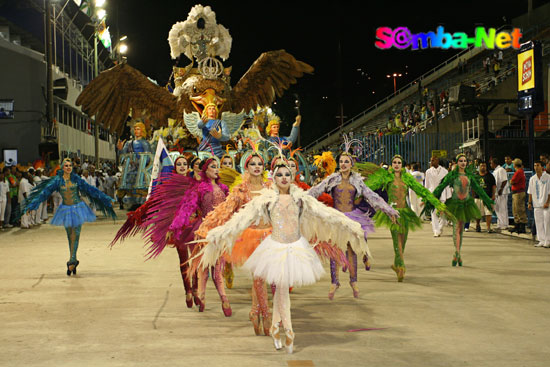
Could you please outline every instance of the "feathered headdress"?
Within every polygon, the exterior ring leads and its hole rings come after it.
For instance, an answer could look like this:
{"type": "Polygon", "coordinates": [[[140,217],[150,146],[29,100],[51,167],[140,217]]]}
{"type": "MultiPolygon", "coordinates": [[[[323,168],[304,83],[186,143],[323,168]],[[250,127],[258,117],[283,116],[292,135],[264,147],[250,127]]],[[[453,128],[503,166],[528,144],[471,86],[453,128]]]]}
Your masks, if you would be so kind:
{"type": "Polygon", "coordinates": [[[349,136],[344,133],[343,136],[343,144],[341,144],[342,152],[339,156],[348,156],[351,158],[352,164],[353,165],[355,160],[353,158],[357,157],[353,155],[350,151],[351,147],[355,144],[356,144],[362,148],[364,147],[359,139],[351,139],[350,136],[349,136]]]}
{"type": "Polygon", "coordinates": [[[326,173],[327,176],[330,175],[335,172],[337,165],[337,164],[333,156],[331,151],[327,151],[329,152],[324,152],[320,155],[315,155],[314,158],[314,163],[318,168],[322,168],[326,173]]]}
{"type": "Polygon", "coordinates": [[[252,150],[252,153],[246,158],[244,166],[245,168],[247,167],[250,160],[254,157],[259,157],[261,160],[263,165],[264,163],[265,165],[265,161],[263,157],[259,152],[258,149],[258,145],[249,138],[248,138],[244,141],[249,144],[252,150]]]}
{"type": "Polygon", "coordinates": [[[283,153],[284,148],[283,145],[282,141],[274,142],[267,140],[264,141],[269,145],[268,151],[272,150],[276,150],[277,152],[276,156],[272,159],[271,168],[273,172],[273,176],[276,172],[279,168],[283,167],[286,167],[292,174],[292,171],[289,166],[286,158],[283,153]],[[276,164],[274,163],[278,161],[276,160],[280,160],[281,161],[276,164]]]}

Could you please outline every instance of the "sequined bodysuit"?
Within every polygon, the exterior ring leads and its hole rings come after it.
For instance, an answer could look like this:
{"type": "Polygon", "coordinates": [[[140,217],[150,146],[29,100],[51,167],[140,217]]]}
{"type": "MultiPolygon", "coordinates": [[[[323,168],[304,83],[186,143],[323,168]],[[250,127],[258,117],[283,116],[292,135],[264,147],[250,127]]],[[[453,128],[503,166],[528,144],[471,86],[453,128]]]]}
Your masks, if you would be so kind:
{"type": "Polygon", "coordinates": [[[350,184],[348,180],[343,180],[340,184],[333,189],[332,194],[334,201],[334,208],[342,212],[351,212],[354,208],[354,199],[356,194],[356,190],[354,186],[350,184]]]}
{"type": "Polygon", "coordinates": [[[61,185],[59,191],[62,197],[62,201],[63,205],[76,205],[82,201],[79,194],[78,190],[78,186],[71,181],[66,179],[65,185],[61,185]]]}
{"type": "Polygon", "coordinates": [[[298,206],[294,201],[290,195],[280,195],[278,200],[270,214],[273,228],[272,239],[281,243],[292,243],[301,238],[300,229],[300,219],[299,214],[300,210],[298,206]]]}

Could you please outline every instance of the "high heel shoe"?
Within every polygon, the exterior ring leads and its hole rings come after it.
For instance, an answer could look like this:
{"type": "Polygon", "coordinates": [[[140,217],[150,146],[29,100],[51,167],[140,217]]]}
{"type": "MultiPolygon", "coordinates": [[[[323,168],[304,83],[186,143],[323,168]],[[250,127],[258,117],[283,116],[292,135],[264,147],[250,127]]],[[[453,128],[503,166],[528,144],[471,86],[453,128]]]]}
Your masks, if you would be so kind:
{"type": "Polygon", "coordinates": [[[457,265],[458,261],[458,254],[456,251],[455,253],[452,260],[452,266],[455,267],[457,265]]]}
{"type": "Polygon", "coordinates": [[[232,310],[228,300],[226,296],[223,296],[222,299],[222,305],[221,303],[222,310],[223,312],[226,317],[230,317],[232,314],[232,310]]]}
{"type": "Polygon", "coordinates": [[[272,322],[272,315],[268,312],[267,314],[263,315],[262,314],[262,319],[263,329],[265,336],[270,336],[270,326],[272,322]]]}
{"type": "Polygon", "coordinates": [[[256,336],[259,336],[260,334],[260,318],[259,311],[257,310],[251,310],[249,313],[249,318],[253,325],[253,328],[256,336]]]}
{"type": "Polygon", "coordinates": [[[203,295],[198,297],[198,302],[199,312],[204,312],[205,308],[205,296],[203,293],[203,295]]]}
{"type": "Polygon", "coordinates": [[[71,261],[67,262],[67,276],[70,276],[71,274],[76,275],[76,269],[79,263],[78,259],[77,261],[71,261]]]}
{"type": "Polygon", "coordinates": [[[359,296],[359,290],[357,284],[357,282],[350,282],[350,286],[351,286],[353,292],[353,296],[354,298],[358,298],[359,296]]]}
{"type": "Polygon", "coordinates": [[[370,271],[371,267],[370,261],[367,255],[364,255],[363,260],[364,266],[365,264],[365,269],[366,271],[370,271]]]}
{"type": "Polygon", "coordinates": [[[295,335],[294,332],[288,329],[285,329],[286,340],[285,345],[286,352],[289,354],[292,354],[293,352],[293,344],[295,335]]]}
{"type": "Polygon", "coordinates": [[[328,295],[329,300],[333,300],[336,291],[340,286],[340,284],[338,283],[331,283],[331,284],[328,295]]]}
{"type": "Polygon", "coordinates": [[[187,308],[192,308],[193,306],[193,294],[191,293],[186,293],[186,302],[187,308]]]}
{"type": "Polygon", "coordinates": [[[193,301],[196,306],[199,306],[200,304],[200,299],[198,295],[196,290],[193,290],[192,293],[193,297],[193,301]]]}
{"type": "Polygon", "coordinates": [[[458,252],[457,260],[458,266],[462,267],[463,263],[461,256],[460,252],[459,254],[458,252]]]}
{"type": "Polygon", "coordinates": [[[402,282],[403,281],[406,270],[404,266],[401,266],[397,267],[397,274],[398,282],[402,282]]]}
{"type": "Polygon", "coordinates": [[[281,340],[280,335],[279,325],[272,325],[270,329],[270,334],[272,337],[275,349],[278,350],[282,349],[283,345],[281,340]]]}

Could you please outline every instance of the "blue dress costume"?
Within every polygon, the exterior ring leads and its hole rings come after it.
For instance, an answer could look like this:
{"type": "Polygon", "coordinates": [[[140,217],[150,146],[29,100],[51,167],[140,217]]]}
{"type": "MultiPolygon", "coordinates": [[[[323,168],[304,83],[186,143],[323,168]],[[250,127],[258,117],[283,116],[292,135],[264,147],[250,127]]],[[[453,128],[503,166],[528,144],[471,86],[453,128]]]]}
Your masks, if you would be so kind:
{"type": "Polygon", "coordinates": [[[289,149],[288,144],[294,145],[296,142],[298,135],[299,127],[295,126],[293,126],[290,135],[287,137],[283,137],[275,136],[277,137],[269,136],[268,140],[276,144],[282,144],[282,145],[285,149],[289,149]]]}
{"type": "MultiPolygon", "coordinates": [[[[67,263],[68,268],[71,264],[75,267],[72,273],[76,274],[76,267],[79,263],[76,257],[82,224],[85,222],[92,222],[96,220],[96,216],[90,207],[82,200],[80,195],[87,197],[97,209],[102,211],[107,216],[117,219],[111,203],[113,199],[108,196],[96,188],[90,185],[77,175],[72,172],[68,181],[63,178],[63,171],[60,169],[56,177],[43,181],[33,189],[29,196],[24,203],[24,207],[21,213],[32,210],[36,210],[42,201],[46,201],[53,192],[58,191],[62,197],[62,202],[51,221],[50,224],[65,227],[69,244],[70,254],[70,259],[67,263]]],[[[71,275],[68,269],[66,274],[71,275]]]]}
{"type": "Polygon", "coordinates": [[[228,141],[230,138],[230,134],[226,124],[223,120],[213,119],[209,119],[206,123],[203,120],[199,120],[197,124],[198,128],[202,130],[203,138],[199,146],[198,151],[212,151],[215,156],[221,159],[221,158],[225,152],[222,147],[220,141],[228,141]],[[221,130],[221,137],[217,139],[210,135],[210,130],[215,127],[221,130]]]}
{"type": "Polygon", "coordinates": [[[123,148],[121,151],[122,154],[129,153],[138,153],[151,152],[151,148],[149,142],[145,139],[135,139],[133,140],[125,143],[123,148]]]}

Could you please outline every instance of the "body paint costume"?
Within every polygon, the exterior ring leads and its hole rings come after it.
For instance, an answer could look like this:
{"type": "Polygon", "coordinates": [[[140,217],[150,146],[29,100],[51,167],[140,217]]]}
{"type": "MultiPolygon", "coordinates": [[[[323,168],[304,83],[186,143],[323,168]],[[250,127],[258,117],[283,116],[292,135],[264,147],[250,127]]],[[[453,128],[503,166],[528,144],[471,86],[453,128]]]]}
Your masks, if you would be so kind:
{"type": "Polygon", "coordinates": [[[81,195],[87,198],[96,209],[111,217],[115,220],[116,215],[112,207],[112,199],[101,191],[85,182],[81,177],[71,172],[69,180],[65,180],[63,176],[63,171],[59,170],[56,176],[50,179],[43,181],[33,189],[31,193],[25,202],[21,213],[25,213],[26,211],[35,210],[55,192],[59,192],[62,198],[62,203],[58,208],[49,224],[65,227],[69,244],[70,255],[70,259],[67,263],[67,275],[71,274],[69,266],[74,266],[72,274],[76,274],[76,268],[80,262],[77,259],[77,253],[82,224],[85,222],[92,222],[97,219],[92,209],[81,199],[81,195]]]}
{"type": "MultiPolygon", "coordinates": [[[[436,198],[439,198],[446,187],[449,186],[453,189],[452,197],[445,202],[448,209],[456,218],[456,222],[453,223],[453,240],[455,247],[455,252],[452,262],[453,267],[457,265],[462,266],[461,250],[464,227],[464,223],[469,222],[473,219],[481,219],[481,214],[471,194],[473,189],[489,210],[494,203],[488,196],[480,185],[476,176],[467,166],[462,174],[458,172],[458,164],[454,170],[450,171],[436,188],[433,193],[436,198]]],[[[429,213],[429,210],[433,209],[431,205],[427,202],[425,212],[429,213]]]]}
{"type": "Polygon", "coordinates": [[[409,231],[413,231],[421,227],[422,221],[408,205],[406,198],[409,189],[413,191],[426,202],[430,203],[440,212],[446,212],[448,218],[452,217],[445,206],[438,200],[433,195],[430,191],[418,183],[414,177],[406,172],[406,168],[402,168],[400,177],[396,176],[393,168],[386,169],[378,168],[365,182],[367,186],[374,190],[382,189],[387,192],[388,197],[388,201],[399,213],[399,222],[394,224],[387,215],[381,211],[377,212],[373,218],[377,227],[383,225],[387,226],[390,230],[392,237],[394,252],[394,262],[391,268],[396,272],[399,283],[403,280],[406,269],[403,256],[409,231]],[[399,237],[401,237],[401,247],[399,243],[399,237]]]}

